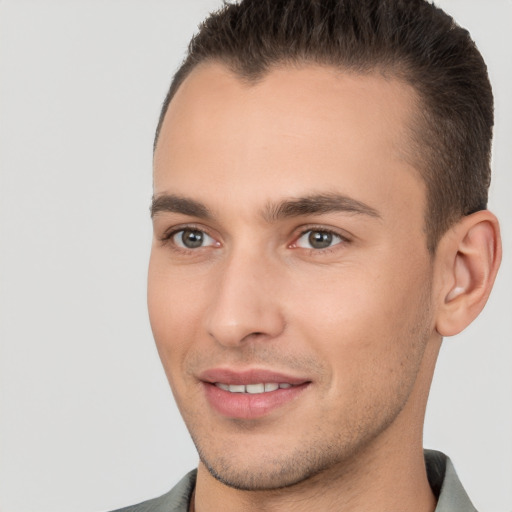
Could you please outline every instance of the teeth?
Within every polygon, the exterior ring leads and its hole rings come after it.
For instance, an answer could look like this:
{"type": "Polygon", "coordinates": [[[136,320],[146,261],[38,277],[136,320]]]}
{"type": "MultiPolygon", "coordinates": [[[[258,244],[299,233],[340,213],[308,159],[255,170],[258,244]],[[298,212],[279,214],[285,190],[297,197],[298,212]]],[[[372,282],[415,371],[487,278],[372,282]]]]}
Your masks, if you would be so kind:
{"type": "Polygon", "coordinates": [[[229,384],[228,389],[230,392],[239,393],[243,393],[246,391],[244,385],[230,385],[229,384]]]}
{"type": "Polygon", "coordinates": [[[286,383],[263,383],[243,385],[230,385],[222,383],[215,383],[215,386],[225,391],[228,391],[232,393],[240,393],[257,394],[274,391],[278,389],[287,389],[292,387],[292,384],[286,383]]]}
{"type": "Polygon", "coordinates": [[[265,391],[264,386],[264,384],[251,384],[245,386],[246,390],[247,393],[254,394],[262,393],[265,391]]]}

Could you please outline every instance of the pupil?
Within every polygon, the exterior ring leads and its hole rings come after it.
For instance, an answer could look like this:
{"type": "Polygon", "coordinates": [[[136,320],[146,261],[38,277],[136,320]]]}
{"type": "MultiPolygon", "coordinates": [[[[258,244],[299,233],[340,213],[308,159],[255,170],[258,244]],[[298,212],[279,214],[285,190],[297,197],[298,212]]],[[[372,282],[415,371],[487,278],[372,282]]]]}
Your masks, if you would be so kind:
{"type": "Polygon", "coordinates": [[[309,243],[313,248],[320,249],[329,247],[332,243],[332,234],[327,232],[314,231],[309,234],[309,243]]]}
{"type": "Polygon", "coordinates": [[[197,248],[202,246],[203,240],[203,234],[201,231],[193,230],[184,230],[182,237],[183,244],[188,248],[197,248]]]}

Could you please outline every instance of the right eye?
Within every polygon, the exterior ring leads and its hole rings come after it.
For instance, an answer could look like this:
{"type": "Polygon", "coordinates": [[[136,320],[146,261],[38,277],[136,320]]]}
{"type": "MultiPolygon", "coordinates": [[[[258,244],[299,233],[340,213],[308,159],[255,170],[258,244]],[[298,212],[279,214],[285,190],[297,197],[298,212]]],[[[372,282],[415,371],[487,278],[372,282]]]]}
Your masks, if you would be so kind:
{"type": "Polygon", "coordinates": [[[171,237],[174,244],[178,247],[185,249],[196,249],[209,246],[215,246],[219,244],[205,232],[197,229],[186,228],[175,232],[171,237]]]}

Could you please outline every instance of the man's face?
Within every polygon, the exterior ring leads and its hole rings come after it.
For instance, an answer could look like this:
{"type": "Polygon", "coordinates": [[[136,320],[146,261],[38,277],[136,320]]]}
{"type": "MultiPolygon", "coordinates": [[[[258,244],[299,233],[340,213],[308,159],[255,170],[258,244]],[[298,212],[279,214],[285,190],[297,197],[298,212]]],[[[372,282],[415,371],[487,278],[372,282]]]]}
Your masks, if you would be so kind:
{"type": "Polygon", "coordinates": [[[434,358],[428,348],[435,337],[430,309],[432,262],[427,250],[424,230],[425,188],[417,173],[404,159],[408,128],[414,116],[414,94],[408,86],[376,75],[358,76],[320,67],[278,68],[256,84],[245,84],[219,64],[197,67],[181,86],[166,115],[155,156],[154,191],[154,235],[149,274],[149,312],[155,340],[178,405],[204,463],[219,480],[239,488],[274,488],[290,485],[326,469],[345,467],[355,455],[401,436],[401,442],[413,431],[421,431],[422,411],[434,358]]]}

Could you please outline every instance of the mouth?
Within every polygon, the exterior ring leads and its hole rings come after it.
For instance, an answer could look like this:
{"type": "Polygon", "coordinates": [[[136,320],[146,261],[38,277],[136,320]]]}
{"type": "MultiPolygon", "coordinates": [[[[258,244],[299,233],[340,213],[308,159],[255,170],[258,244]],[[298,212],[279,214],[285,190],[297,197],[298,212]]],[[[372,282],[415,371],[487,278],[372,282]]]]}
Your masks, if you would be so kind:
{"type": "Polygon", "coordinates": [[[233,371],[228,369],[214,369],[201,373],[200,378],[208,403],[214,411],[224,417],[236,419],[256,419],[270,414],[274,411],[290,404],[300,397],[305,390],[310,386],[311,381],[307,379],[264,370],[233,371]]]}
{"type": "Polygon", "coordinates": [[[289,383],[272,383],[242,384],[229,384],[217,382],[213,384],[222,390],[227,391],[231,393],[235,393],[258,394],[271,392],[275,391],[279,389],[288,389],[294,386],[289,383]]]}

